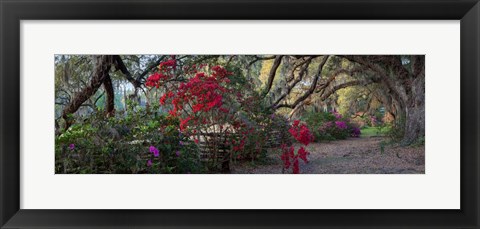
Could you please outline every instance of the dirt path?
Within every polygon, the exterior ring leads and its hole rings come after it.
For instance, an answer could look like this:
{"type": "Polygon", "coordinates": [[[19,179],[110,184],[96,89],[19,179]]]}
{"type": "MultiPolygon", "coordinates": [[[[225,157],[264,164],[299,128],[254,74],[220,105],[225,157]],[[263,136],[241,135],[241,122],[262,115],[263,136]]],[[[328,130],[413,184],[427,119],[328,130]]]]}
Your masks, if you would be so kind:
{"type": "MultiPolygon", "coordinates": [[[[425,173],[425,167],[424,146],[414,147],[384,146],[383,153],[379,144],[385,139],[378,137],[366,137],[364,138],[354,138],[330,142],[314,143],[309,145],[306,149],[310,152],[308,165],[300,161],[300,173],[319,174],[400,174],[425,173]]],[[[232,173],[249,173],[262,174],[281,173],[282,164],[279,153],[271,153],[266,161],[260,165],[245,164],[237,166],[232,169],[232,173]]]]}

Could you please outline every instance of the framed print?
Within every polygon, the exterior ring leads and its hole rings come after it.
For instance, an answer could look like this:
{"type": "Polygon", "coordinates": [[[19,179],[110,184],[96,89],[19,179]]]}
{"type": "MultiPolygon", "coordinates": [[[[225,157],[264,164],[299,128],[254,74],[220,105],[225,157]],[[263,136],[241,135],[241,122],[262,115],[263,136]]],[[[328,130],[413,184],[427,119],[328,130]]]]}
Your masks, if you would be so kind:
{"type": "Polygon", "coordinates": [[[91,228],[99,227],[236,228],[366,228],[478,228],[478,120],[479,6],[477,1],[289,1],[106,1],[17,1],[1,0],[1,71],[0,84],[1,228],[66,227],[91,228]]]}

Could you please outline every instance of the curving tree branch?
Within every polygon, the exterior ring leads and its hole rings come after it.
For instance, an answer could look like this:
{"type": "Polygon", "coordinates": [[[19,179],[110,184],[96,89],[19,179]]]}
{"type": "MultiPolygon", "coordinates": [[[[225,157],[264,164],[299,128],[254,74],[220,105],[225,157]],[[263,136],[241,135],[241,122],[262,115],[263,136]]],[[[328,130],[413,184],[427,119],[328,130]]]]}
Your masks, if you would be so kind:
{"type": "Polygon", "coordinates": [[[274,108],[277,109],[282,107],[294,109],[297,105],[306,99],[312,94],[314,93],[317,86],[317,83],[319,79],[321,76],[321,74],[326,63],[329,58],[329,56],[325,56],[322,60],[319,65],[316,73],[314,77],[313,81],[310,86],[308,90],[302,95],[298,98],[296,99],[294,103],[290,104],[286,103],[278,105],[274,108]]]}
{"type": "Polygon", "coordinates": [[[248,67],[249,67],[255,63],[260,60],[266,60],[275,59],[276,57],[277,56],[273,56],[261,57],[257,55],[253,56],[256,58],[248,63],[248,67]]]}
{"type": "Polygon", "coordinates": [[[263,96],[266,96],[269,92],[271,89],[276,73],[277,70],[281,62],[283,56],[282,55],[279,55],[275,56],[274,62],[271,68],[269,73],[268,78],[267,84],[265,90],[264,88],[263,96]]]}
{"type": "MultiPolygon", "coordinates": [[[[279,97],[277,99],[270,107],[272,108],[276,108],[280,102],[284,99],[290,94],[292,90],[303,78],[306,73],[308,68],[312,61],[313,57],[309,58],[308,58],[304,61],[294,67],[290,75],[291,75],[292,81],[294,78],[295,79],[293,82],[288,85],[286,91],[279,97]],[[297,67],[302,66],[302,68],[300,69],[298,77],[295,78],[294,72],[297,67]]],[[[291,80],[289,81],[287,78],[287,83],[290,82],[291,80]]]]}
{"type": "Polygon", "coordinates": [[[371,81],[357,80],[353,80],[355,81],[350,81],[345,83],[339,84],[332,87],[327,91],[323,90],[320,96],[321,96],[321,100],[325,100],[326,99],[331,95],[337,91],[341,89],[353,86],[360,85],[366,85],[372,83],[371,81]]]}
{"type": "Polygon", "coordinates": [[[96,57],[96,61],[92,78],[88,85],[79,92],[75,94],[73,98],[70,102],[68,106],[65,107],[62,113],[62,117],[64,118],[66,122],[65,129],[68,129],[73,123],[73,119],[69,116],[77,111],[80,106],[93,95],[104,82],[105,78],[107,77],[113,63],[113,56],[109,55],[102,55],[96,57]]]}

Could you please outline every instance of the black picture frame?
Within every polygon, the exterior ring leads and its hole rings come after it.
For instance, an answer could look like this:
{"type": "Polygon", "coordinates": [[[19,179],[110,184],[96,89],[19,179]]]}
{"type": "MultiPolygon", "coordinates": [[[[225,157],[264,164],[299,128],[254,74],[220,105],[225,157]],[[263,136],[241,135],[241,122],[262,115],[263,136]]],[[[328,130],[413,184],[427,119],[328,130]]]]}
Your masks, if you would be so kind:
{"type": "Polygon", "coordinates": [[[0,221],[1,228],[141,228],[154,227],[177,228],[384,228],[479,228],[479,147],[478,143],[479,117],[479,59],[480,7],[477,0],[359,0],[355,1],[347,0],[257,0],[144,0],[140,1],[128,0],[94,0],[0,0],[1,30],[0,48],[1,52],[0,68],[1,72],[0,83],[0,221]],[[20,20],[83,20],[81,19],[100,20],[190,19],[248,19],[261,19],[304,20],[311,19],[352,20],[461,20],[461,210],[455,210],[24,210],[20,209],[20,28],[20,20]]]}

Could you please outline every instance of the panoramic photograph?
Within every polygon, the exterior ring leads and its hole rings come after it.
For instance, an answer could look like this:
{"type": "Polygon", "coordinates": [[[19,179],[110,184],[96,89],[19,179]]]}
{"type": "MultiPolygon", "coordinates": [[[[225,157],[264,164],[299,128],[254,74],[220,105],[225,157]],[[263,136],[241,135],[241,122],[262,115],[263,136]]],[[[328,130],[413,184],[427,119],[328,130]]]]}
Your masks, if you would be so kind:
{"type": "Polygon", "coordinates": [[[187,55],[167,54],[149,55],[68,55],[58,54],[54,56],[55,84],[55,174],[425,174],[425,55],[276,55],[187,55]]]}

